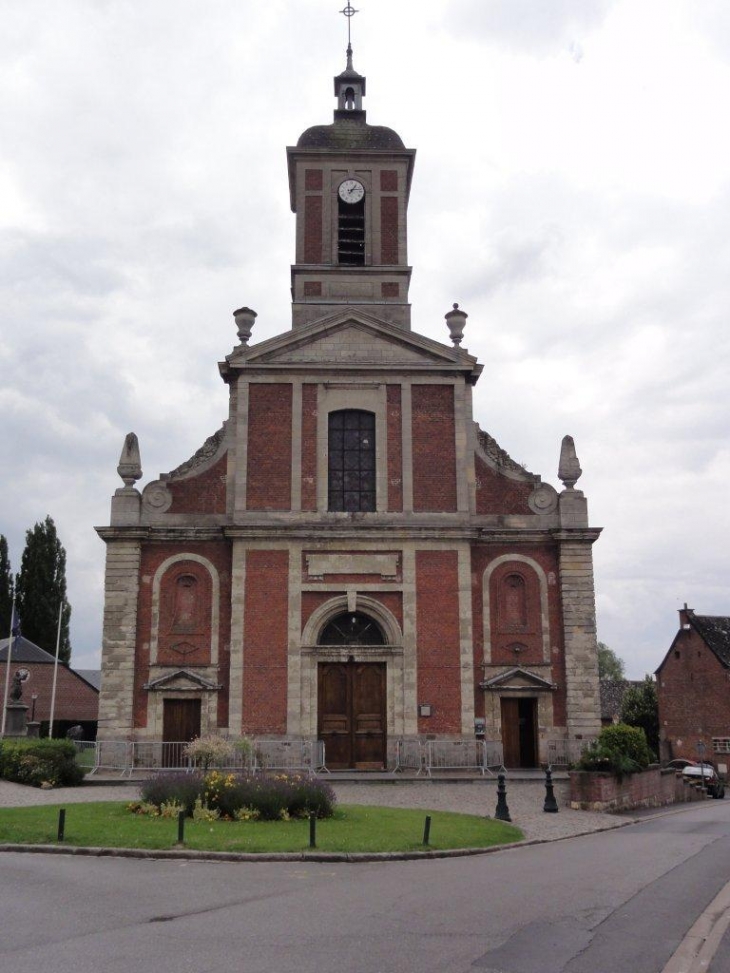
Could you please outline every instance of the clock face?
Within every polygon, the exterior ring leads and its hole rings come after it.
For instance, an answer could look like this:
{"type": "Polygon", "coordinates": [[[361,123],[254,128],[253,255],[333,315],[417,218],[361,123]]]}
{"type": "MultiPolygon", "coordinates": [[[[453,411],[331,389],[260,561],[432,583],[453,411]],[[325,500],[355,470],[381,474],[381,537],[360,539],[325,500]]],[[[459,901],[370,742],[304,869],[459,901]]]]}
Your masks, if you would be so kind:
{"type": "Polygon", "coordinates": [[[347,179],[340,184],[338,192],[343,202],[350,204],[354,204],[359,202],[363,199],[365,192],[364,186],[358,180],[352,179],[347,179]]]}

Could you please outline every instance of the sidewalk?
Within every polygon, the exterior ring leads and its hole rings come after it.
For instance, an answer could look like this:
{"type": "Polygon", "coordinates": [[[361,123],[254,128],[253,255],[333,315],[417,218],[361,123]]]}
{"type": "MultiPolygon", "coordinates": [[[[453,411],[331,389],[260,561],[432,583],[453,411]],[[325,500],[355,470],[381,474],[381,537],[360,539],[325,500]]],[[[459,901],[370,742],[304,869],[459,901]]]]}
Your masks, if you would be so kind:
{"type": "MultiPolygon", "coordinates": [[[[374,805],[429,810],[442,810],[493,817],[497,798],[496,781],[492,779],[461,780],[457,782],[428,779],[395,779],[386,782],[365,779],[359,782],[328,780],[341,803],[374,805]]],[[[543,813],[545,790],[542,779],[507,780],[507,801],[513,823],[522,829],[528,841],[550,841],[620,827],[634,820],[631,816],[571,810],[568,806],[568,780],[555,780],[555,794],[560,809],[558,813],[543,813]]],[[[0,780],[0,807],[82,803],[93,801],[132,801],[139,796],[139,786],[135,784],[96,784],[88,786],[42,790],[0,780]]]]}

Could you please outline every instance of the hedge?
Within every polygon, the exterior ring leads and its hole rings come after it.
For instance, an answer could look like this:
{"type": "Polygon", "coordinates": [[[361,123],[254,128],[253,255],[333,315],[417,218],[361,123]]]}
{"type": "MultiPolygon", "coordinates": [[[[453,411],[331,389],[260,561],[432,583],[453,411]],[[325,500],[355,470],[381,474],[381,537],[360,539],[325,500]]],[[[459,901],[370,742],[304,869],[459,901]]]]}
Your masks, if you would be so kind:
{"type": "Polygon", "coordinates": [[[0,742],[0,777],[9,781],[40,787],[44,782],[54,786],[76,786],[82,784],[84,773],[76,762],[76,749],[72,741],[55,739],[15,740],[6,738],[0,742]]]}

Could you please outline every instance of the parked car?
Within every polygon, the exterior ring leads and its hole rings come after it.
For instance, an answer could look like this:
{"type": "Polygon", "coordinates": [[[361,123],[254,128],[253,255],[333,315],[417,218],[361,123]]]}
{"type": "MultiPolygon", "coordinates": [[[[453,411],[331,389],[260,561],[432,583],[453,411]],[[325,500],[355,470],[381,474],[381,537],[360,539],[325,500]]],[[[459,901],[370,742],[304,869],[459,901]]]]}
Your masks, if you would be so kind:
{"type": "Polygon", "coordinates": [[[701,764],[689,765],[683,768],[682,773],[684,779],[693,782],[701,779],[707,789],[708,793],[711,797],[720,799],[724,798],[725,792],[725,782],[720,778],[716,769],[710,762],[704,762],[701,764]]]}
{"type": "Polygon", "coordinates": [[[675,758],[667,763],[666,767],[674,770],[681,771],[688,766],[699,766],[696,761],[684,758],[675,758]]]}

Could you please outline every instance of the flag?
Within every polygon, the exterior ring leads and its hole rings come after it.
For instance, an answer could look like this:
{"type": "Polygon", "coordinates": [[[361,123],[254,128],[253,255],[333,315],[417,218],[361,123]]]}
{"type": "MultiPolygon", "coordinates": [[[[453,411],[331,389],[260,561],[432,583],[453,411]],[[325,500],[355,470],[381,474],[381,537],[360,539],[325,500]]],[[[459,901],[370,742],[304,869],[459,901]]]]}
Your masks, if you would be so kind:
{"type": "Polygon", "coordinates": [[[21,618],[13,605],[11,624],[11,636],[16,639],[21,636],[21,618]]]}

